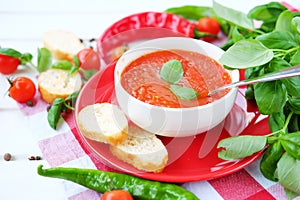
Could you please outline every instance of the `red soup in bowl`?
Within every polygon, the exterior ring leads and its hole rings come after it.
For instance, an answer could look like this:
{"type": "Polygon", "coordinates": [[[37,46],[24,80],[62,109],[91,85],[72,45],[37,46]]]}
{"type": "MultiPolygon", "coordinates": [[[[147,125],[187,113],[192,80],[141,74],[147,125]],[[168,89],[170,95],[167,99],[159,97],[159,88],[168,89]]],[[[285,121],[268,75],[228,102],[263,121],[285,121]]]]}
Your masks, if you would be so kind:
{"type": "Polygon", "coordinates": [[[114,84],[117,103],[130,121],[144,129],[158,135],[174,137],[184,137],[202,133],[211,129],[222,122],[233,107],[237,93],[237,88],[233,88],[210,96],[207,95],[209,91],[228,83],[234,82],[239,80],[239,74],[237,70],[226,70],[216,61],[223,55],[224,51],[215,45],[199,40],[181,37],[166,37],[143,42],[123,54],[117,62],[114,71],[114,84]]]}
{"type": "MultiPolygon", "coordinates": [[[[200,53],[191,51],[175,49],[170,49],[168,50],[159,50],[142,55],[128,64],[124,69],[121,75],[121,85],[129,94],[139,100],[153,105],[171,108],[186,108],[204,105],[212,102],[224,96],[228,91],[221,92],[208,97],[209,91],[221,86],[232,82],[230,74],[217,61],[210,57],[200,53]],[[165,79],[161,73],[164,65],[170,61],[176,61],[175,63],[180,64],[181,70],[180,72],[176,71],[174,73],[182,73],[181,77],[176,82],[176,84],[165,79]],[[186,88],[192,89],[195,95],[193,98],[185,98],[181,94],[185,95],[183,91],[176,92],[173,88],[177,89],[186,88]]],[[[167,73],[173,73],[173,68],[171,66],[167,73]]]]}

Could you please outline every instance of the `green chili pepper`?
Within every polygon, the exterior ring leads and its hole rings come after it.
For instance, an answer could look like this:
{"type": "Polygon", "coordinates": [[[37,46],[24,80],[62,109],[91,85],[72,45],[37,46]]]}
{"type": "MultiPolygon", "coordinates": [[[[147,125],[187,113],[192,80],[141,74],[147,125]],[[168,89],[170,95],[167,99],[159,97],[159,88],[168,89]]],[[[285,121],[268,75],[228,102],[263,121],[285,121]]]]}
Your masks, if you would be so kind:
{"type": "Polygon", "coordinates": [[[133,175],[115,173],[92,169],[70,168],[59,167],[46,169],[42,169],[44,166],[40,165],[37,170],[38,174],[42,176],[55,178],[59,178],[74,182],[88,188],[96,191],[102,193],[116,189],[125,190],[131,194],[134,198],[146,200],[158,199],[169,200],[198,200],[199,198],[189,191],[177,185],[168,183],[163,183],[161,182],[148,180],[132,176],[133,175]]]}

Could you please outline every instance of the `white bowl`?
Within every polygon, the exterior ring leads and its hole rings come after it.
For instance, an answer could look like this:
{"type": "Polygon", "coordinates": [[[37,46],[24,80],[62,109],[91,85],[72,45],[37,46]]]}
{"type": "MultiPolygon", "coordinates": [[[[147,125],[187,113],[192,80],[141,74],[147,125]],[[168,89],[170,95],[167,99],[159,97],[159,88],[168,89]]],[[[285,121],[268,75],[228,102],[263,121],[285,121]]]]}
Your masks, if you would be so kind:
{"type": "MultiPolygon", "coordinates": [[[[122,86],[120,83],[121,74],[124,69],[130,62],[144,54],[161,49],[179,49],[197,52],[209,56],[217,61],[225,51],[210,43],[195,39],[180,37],[167,37],[147,41],[135,46],[135,48],[128,51],[120,58],[116,64],[114,75],[115,89],[117,101],[120,107],[131,121],[142,128],[158,135],[174,137],[181,137],[194,135],[205,132],[214,127],[223,121],[233,107],[237,93],[237,88],[232,89],[223,97],[208,104],[200,106],[187,108],[170,108],[157,106],[146,103],[139,100],[130,95],[122,86]]],[[[239,73],[236,69],[232,71],[229,71],[233,82],[238,81],[239,79],[239,73]]]]}

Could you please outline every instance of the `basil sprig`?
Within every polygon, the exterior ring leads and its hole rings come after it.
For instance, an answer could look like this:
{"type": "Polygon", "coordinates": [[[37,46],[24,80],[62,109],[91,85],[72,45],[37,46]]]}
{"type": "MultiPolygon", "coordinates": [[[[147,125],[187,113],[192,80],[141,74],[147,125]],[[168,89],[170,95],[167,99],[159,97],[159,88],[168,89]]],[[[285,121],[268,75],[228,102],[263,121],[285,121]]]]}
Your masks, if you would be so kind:
{"type": "Polygon", "coordinates": [[[74,110],[73,104],[74,106],[76,101],[79,91],[76,91],[70,95],[66,98],[56,98],[50,107],[50,108],[48,111],[47,117],[49,125],[54,129],[56,129],[58,123],[61,118],[62,113],[66,112],[69,110],[74,110]]]}
{"type": "Polygon", "coordinates": [[[0,48],[0,54],[8,56],[19,59],[20,60],[20,64],[22,65],[35,66],[32,63],[32,58],[33,58],[32,54],[28,53],[25,53],[23,54],[16,50],[11,48],[0,48]]]}
{"type": "Polygon", "coordinates": [[[184,71],[181,62],[177,60],[169,60],[168,62],[164,63],[160,71],[160,77],[164,80],[170,83],[172,83],[169,87],[172,92],[179,98],[185,100],[190,100],[194,99],[198,97],[198,93],[192,88],[187,87],[183,87],[175,84],[180,82],[183,77],[184,71]]]}
{"type": "MultiPolygon", "coordinates": [[[[255,101],[261,114],[269,115],[268,122],[270,129],[270,133],[265,136],[236,136],[224,139],[219,142],[218,147],[221,148],[218,155],[220,159],[230,160],[242,158],[252,155],[257,152],[265,150],[260,163],[260,169],[264,177],[273,181],[278,181],[285,189],[287,197],[291,199],[300,194],[300,177],[298,176],[300,165],[300,77],[294,77],[285,79],[251,85],[247,87],[246,98],[255,101]]],[[[290,11],[284,6],[278,2],[272,2],[254,7],[246,14],[242,14],[215,2],[214,1],[213,6],[215,13],[228,22],[231,27],[228,36],[228,42],[221,47],[226,51],[222,56],[219,61],[224,65],[230,69],[245,69],[246,79],[250,78],[254,78],[286,68],[300,64],[300,12],[294,12],[290,11]],[[260,20],[263,24],[256,28],[251,25],[254,20],[260,20]]]]}

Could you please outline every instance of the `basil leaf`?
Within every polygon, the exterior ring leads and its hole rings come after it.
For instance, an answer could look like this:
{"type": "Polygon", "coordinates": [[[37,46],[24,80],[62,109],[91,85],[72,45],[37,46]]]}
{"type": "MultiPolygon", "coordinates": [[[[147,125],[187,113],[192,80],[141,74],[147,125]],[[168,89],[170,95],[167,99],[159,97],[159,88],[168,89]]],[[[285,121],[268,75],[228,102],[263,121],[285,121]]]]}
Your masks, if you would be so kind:
{"type": "Polygon", "coordinates": [[[259,41],[265,46],[268,48],[273,49],[282,49],[286,50],[291,48],[294,47],[298,46],[298,44],[294,37],[292,33],[285,31],[272,31],[271,33],[267,33],[259,36],[255,38],[259,41]]]}
{"type": "Polygon", "coordinates": [[[300,97],[296,97],[288,96],[288,105],[290,110],[292,111],[296,114],[300,115],[300,97]]]}
{"type": "Polygon", "coordinates": [[[272,81],[268,82],[265,82],[254,84],[254,94],[257,105],[259,110],[261,114],[270,114],[280,112],[286,103],[287,98],[287,94],[286,89],[281,85],[283,84],[279,81],[272,81]]]}
{"type": "Polygon", "coordinates": [[[294,133],[285,134],[280,137],[280,140],[283,147],[285,151],[289,153],[289,154],[295,158],[300,160],[300,132],[292,132],[294,133]]]}
{"type": "Polygon", "coordinates": [[[69,95],[65,100],[65,101],[69,101],[73,107],[73,105],[75,105],[76,100],[80,92],[80,90],[76,91],[69,95]]]}
{"type": "Polygon", "coordinates": [[[299,177],[300,171],[300,160],[298,160],[293,157],[288,153],[285,153],[279,161],[277,165],[277,172],[278,180],[281,185],[289,190],[298,194],[300,194],[300,175],[299,177]]]}
{"type": "Polygon", "coordinates": [[[300,64],[300,49],[298,49],[292,56],[290,60],[290,64],[294,66],[295,65],[300,64]]]}
{"type": "Polygon", "coordinates": [[[294,17],[292,20],[292,29],[296,32],[300,33],[300,17],[294,17]]]}
{"type": "Polygon", "coordinates": [[[286,188],[284,188],[285,193],[288,200],[292,200],[296,197],[300,195],[286,188]]]}
{"type": "Polygon", "coordinates": [[[237,27],[235,26],[233,29],[232,33],[232,37],[231,35],[233,42],[235,42],[235,43],[241,40],[245,39],[244,35],[240,33],[237,27]]]}
{"type": "Polygon", "coordinates": [[[277,131],[283,128],[285,123],[285,115],[283,111],[283,108],[282,110],[276,113],[273,113],[269,115],[268,121],[269,127],[272,133],[273,132],[277,131]]]}
{"type": "Polygon", "coordinates": [[[65,100],[62,98],[58,98],[54,100],[53,104],[52,104],[50,109],[49,109],[47,117],[49,125],[54,129],[56,129],[57,124],[61,116],[61,113],[64,107],[63,105],[64,105],[65,100]]]}
{"type": "Polygon", "coordinates": [[[186,5],[184,6],[168,8],[164,12],[170,13],[181,16],[182,17],[186,19],[194,20],[198,20],[201,18],[209,16],[212,16],[213,12],[213,11],[211,7],[203,6],[186,5]]]}
{"type": "Polygon", "coordinates": [[[73,58],[75,66],[79,68],[80,66],[80,62],[78,57],[76,56],[73,57],[73,58]]]}
{"type": "Polygon", "coordinates": [[[266,151],[264,153],[261,160],[260,165],[260,170],[264,176],[270,180],[274,181],[278,181],[278,180],[275,175],[275,172],[277,168],[277,163],[281,157],[283,152],[283,149],[280,142],[278,141],[268,147],[266,151]]]}
{"type": "Polygon", "coordinates": [[[251,155],[257,152],[262,150],[265,146],[267,142],[267,136],[235,136],[233,137],[225,138],[218,143],[217,148],[225,148],[225,150],[222,150],[218,152],[218,157],[225,160],[232,160],[246,157],[251,155]]]}
{"type": "Polygon", "coordinates": [[[59,61],[55,63],[50,67],[52,68],[65,70],[69,70],[68,71],[72,69],[73,68],[73,64],[70,62],[66,60],[62,60],[60,61],[59,61]]]}
{"type": "Polygon", "coordinates": [[[258,40],[252,39],[246,39],[248,40],[243,40],[239,41],[229,48],[221,57],[219,61],[220,62],[224,65],[225,65],[229,66],[233,68],[237,68],[241,69],[251,67],[262,65],[268,62],[272,59],[274,55],[272,51],[266,47],[260,42],[258,40]]]}
{"type": "Polygon", "coordinates": [[[170,88],[173,93],[178,97],[181,99],[187,100],[191,100],[196,98],[200,95],[192,88],[184,87],[176,85],[170,85],[170,88]]]}
{"type": "Polygon", "coordinates": [[[253,19],[265,21],[276,21],[278,17],[282,11],[287,10],[287,8],[278,2],[271,2],[266,4],[257,6],[251,9],[248,13],[248,17],[253,19]]]}
{"type": "Polygon", "coordinates": [[[299,115],[295,114],[293,114],[288,125],[288,132],[296,132],[300,130],[299,127],[300,129],[299,122],[299,115]]]}
{"type": "Polygon", "coordinates": [[[292,20],[294,17],[293,13],[291,11],[287,10],[285,11],[283,11],[279,16],[276,22],[275,30],[287,31],[293,33],[292,24],[292,20]]]}
{"type": "Polygon", "coordinates": [[[50,67],[52,63],[52,55],[50,51],[46,48],[41,48],[39,49],[38,50],[38,55],[37,64],[37,68],[38,72],[43,72],[50,68],[50,67]]]}
{"type": "Polygon", "coordinates": [[[79,67],[75,66],[72,65],[71,69],[69,71],[69,75],[71,75],[79,70],[79,67]]]}
{"type": "Polygon", "coordinates": [[[23,65],[28,62],[32,62],[31,61],[33,57],[32,54],[28,53],[25,53],[21,55],[20,58],[21,64],[23,65]]]}
{"type": "Polygon", "coordinates": [[[248,18],[246,14],[242,12],[224,6],[220,4],[215,1],[213,1],[213,9],[216,14],[224,19],[241,27],[252,30],[254,29],[254,25],[252,20],[248,18]]]}
{"type": "Polygon", "coordinates": [[[179,82],[182,78],[184,73],[181,62],[177,60],[171,60],[167,62],[163,64],[163,65],[160,72],[160,77],[164,80],[171,83],[175,84],[179,82]]]}
{"type": "Polygon", "coordinates": [[[92,70],[81,70],[81,71],[83,75],[83,79],[86,81],[90,79],[94,74],[98,72],[98,70],[94,69],[90,69],[92,70]]]}
{"type": "Polygon", "coordinates": [[[22,54],[19,52],[11,48],[0,48],[0,54],[5,55],[16,58],[20,58],[22,54]]]}

